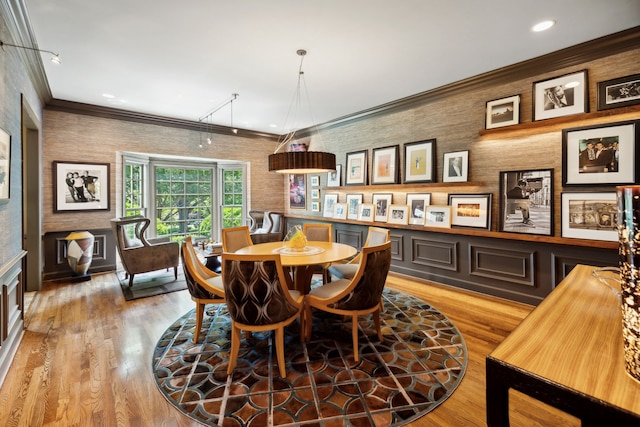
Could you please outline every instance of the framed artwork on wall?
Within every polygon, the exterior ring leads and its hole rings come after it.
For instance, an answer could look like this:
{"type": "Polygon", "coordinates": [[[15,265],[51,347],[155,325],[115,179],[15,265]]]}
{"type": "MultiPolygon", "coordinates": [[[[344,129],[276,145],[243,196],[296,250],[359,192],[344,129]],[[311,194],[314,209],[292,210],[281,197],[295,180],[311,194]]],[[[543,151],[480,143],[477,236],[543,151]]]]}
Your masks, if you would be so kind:
{"type": "Polygon", "coordinates": [[[533,83],[533,117],[534,121],[576,114],[588,112],[588,87],[587,70],[583,70],[578,72],[569,74],[546,80],[533,83]]]}
{"type": "Polygon", "coordinates": [[[553,235],[554,201],[553,169],[541,169],[537,170],[528,170],[500,172],[500,231],[528,234],[553,235]]]}
{"type": "Polygon", "coordinates": [[[318,201],[315,201],[311,202],[311,208],[312,212],[320,212],[321,210],[321,203],[318,201]]]}
{"type": "Polygon", "coordinates": [[[615,185],[634,184],[638,178],[638,150],[635,145],[640,139],[640,121],[627,121],[608,124],[566,129],[562,131],[563,186],[580,185],[615,185]]]}
{"type": "Polygon", "coordinates": [[[347,219],[351,219],[356,220],[358,219],[358,206],[362,203],[363,199],[363,194],[346,194],[347,208],[347,219]]]}
{"type": "Polygon", "coordinates": [[[0,128],[0,202],[9,200],[10,196],[11,156],[11,137],[7,132],[0,128]]]}
{"type": "Polygon", "coordinates": [[[336,203],[334,206],[334,213],[333,218],[336,219],[347,219],[347,204],[345,203],[336,203]]]}
{"type": "Polygon", "coordinates": [[[519,124],[520,114],[520,94],[508,97],[486,102],[486,129],[490,129],[513,125],[519,124]]]}
{"type": "Polygon", "coordinates": [[[407,194],[407,198],[406,203],[409,207],[409,224],[416,225],[425,225],[425,217],[426,207],[430,205],[431,195],[430,193],[411,193],[407,194]]]}
{"type": "Polygon", "coordinates": [[[449,204],[451,207],[451,226],[478,228],[489,230],[491,223],[491,211],[492,193],[480,193],[478,194],[449,194],[449,204]]]}
{"type": "Polygon", "coordinates": [[[374,193],[372,196],[372,200],[375,210],[374,221],[381,222],[386,222],[388,217],[388,209],[392,202],[392,193],[374,193]]]}
{"type": "Polygon", "coordinates": [[[328,172],[327,177],[327,186],[330,187],[338,187],[342,185],[341,175],[342,169],[342,165],[340,164],[336,164],[336,169],[337,170],[328,172]]]}
{"type": "Polygon", "coordinates": [[[392,204],[389,206],[388,223],[405,225],[408,224],[409,212],[409,206],[405,205],[392,204]]]}
{"type": "Polygon", "coordinates": [[[469,151],[460,151],[456,152],[445,153],[443,161],[443,182],[466,182],[468,179],[468,157],[469,151]]]}
{"type": "Polygon", "coordinates": [[[320,199],[321,190],[319,189],[311,189],[311,199],[320,199]]]}
{"type": "Polygon", "coordinates": [[[306,209],[306,190],[305,186],[306,176],[305,174],[289,174],[289,207],[292,209],[306,209]]]}
{"type": "Polygon", "coordinates": [[[426,215],[425,226],[432,227],[451,228],[451,206],[426,206],[426,215]]]}
{"type": "Polygon", "coordinates": [[[346,185],[367,185],[367,150],[354,152],[347,153],[346,158],[346,170],[345,181],[346,185]]]}
{"type": "Polygon", "coordinates": [[[360,221],[369,222],[373,222],[374,216],[375,207],[373,204],[369,203],[364,203],[359,205],[358,212],[358,220],[360,221]]]}
{"type": "Polygon", "coordinates": [[[609,241],[618,241],[617,221],[618,211],[616,192],[562,192],[561,197],[561,220],[562,224],[561,231],[562,237],[609,241]]]}
{"type": "Polygon", "coordinates": [[[320,185],[320,177],[317,175],[312,175],[310,178],[311,185],[312,187],[316,187],[320,185]]]}
{"type": "Polygon", "coordinates": [[[335,204],[338,203],[338,194],[332,194],[334,193],[329,194],[325,193],[324,200],[324,205],[323,216],[326,217],[333,217],[335,204]]]}
{"type": "Polygon", "coordinates": [[[423,183],[435,181],[435,149],[436,139],[428,140],[404,144],[404,160],[405,164],[404,173],[404,183],[423,183]]]}
{"type": "Polygon", "coordinates": [[[372,184],[395,184],[399,182],[399,145],[373,149],[372,172],[372,184]]]}
{"type": "Polygon", "coordinates": [[[640,73],[632,75],[605,81],[597,83],[597,110],[603,110],[640,104],[640,73]]]}
{"type": "Polygon", "coordinates": [[[110,210],[109,194],[110,164],[106,163],[91,163],[75,162],[53,161],[53,187],[54,213],[68,212],[110,210]]]}

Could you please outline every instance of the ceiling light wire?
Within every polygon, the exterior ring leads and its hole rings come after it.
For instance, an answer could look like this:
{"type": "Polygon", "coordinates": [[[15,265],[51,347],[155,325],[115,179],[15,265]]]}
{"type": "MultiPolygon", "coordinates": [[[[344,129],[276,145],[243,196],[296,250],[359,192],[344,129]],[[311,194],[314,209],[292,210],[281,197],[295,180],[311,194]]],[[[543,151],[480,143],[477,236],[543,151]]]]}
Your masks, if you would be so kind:
{"type": "Polygon", "coordinates": [[[59,54],[48,50],[41,49],[25,46],[18,45],[4,42],[0,39],[0,47],[4,52],[4,46],[16,47],[17,48],[40,52],[48,53],[52,55],[50,59],[53,64],[60,65],[61,63],[61,59],[59,54]]]}

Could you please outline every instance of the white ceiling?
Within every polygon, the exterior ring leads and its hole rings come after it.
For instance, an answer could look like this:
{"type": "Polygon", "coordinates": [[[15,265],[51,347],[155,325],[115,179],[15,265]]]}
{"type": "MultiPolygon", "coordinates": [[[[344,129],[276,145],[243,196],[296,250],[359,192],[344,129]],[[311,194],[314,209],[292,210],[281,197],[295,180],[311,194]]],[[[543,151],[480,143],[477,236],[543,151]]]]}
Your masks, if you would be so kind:
{"type": "MultiPolygon", "coordinates": [[[[251,130],[278,134],[345,116],[599,37],[640,25],[640,0],[322,0],[183,0],[24,0],[39,48],[60,53],[62,65],[54,66],[43,53],[45,69],[54,98],[195,121],[231,98],[232,92],[240,95],[233,105],[234,126],[251,130]],[[303,65],[309,104],[293,111],[300,111],[296,121],[289,112],[296,87],[300,58],[295,52],[301,48],[308,50],[303,65]],[[530,26],[544,19],[556,19],[557,25],[545,33],[531,33],[530,26]],[[106,93],[116,97],[110,100],[102,96],[106,93]]],[[[213,115],[213,124],[230,126],[231,108],[226,106],[213,115]]]]}

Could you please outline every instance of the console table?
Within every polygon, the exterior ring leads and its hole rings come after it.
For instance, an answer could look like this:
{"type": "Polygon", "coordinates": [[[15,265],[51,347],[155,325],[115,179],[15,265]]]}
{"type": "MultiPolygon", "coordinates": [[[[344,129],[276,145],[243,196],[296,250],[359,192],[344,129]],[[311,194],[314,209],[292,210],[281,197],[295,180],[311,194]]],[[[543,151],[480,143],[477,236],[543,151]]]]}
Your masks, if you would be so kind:
{"type": "Polygon", "coordinates": [[[486,402],[488,426],[509,426],[509,389],[513,388],[581,419],[583,426],[615,425],[619,426],[640,425],[640,383],[627,374],[624,367],[622,335],[621,304],[613,290],[591,274],[599,267],[577,265],[549,296],[542,301],[522,322],[486,359],[486,402]]]}

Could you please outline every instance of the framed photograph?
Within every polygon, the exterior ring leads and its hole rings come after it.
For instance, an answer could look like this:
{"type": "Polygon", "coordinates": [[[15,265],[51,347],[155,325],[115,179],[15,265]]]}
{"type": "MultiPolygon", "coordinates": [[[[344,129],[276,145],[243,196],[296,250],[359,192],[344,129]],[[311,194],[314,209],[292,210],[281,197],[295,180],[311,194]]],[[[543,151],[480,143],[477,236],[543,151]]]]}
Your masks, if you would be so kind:
{"type": "Polygon", "coordinates": [[[485,229],[489,230],[491,223],[491,213],[492,193],[480,193],[478,194],[449,194],[448,200],[451,207],[451,225],[458,227],[468,227],[485,229]]]}
{"type": "Polygon", "coordinates": [[[425,226],[432,227],[451,228],[451,206],[427,206],[426,211],[426,215],[425,226]]]}
{"type": "Polygon", "coordinates": [[[346,194],[347,210],[347,219],[358,220],[358,206],[362,203],[363,199],[363,194],[346,194]]]}
{"type": "Polygon", "coordinates": [[[373,222],[375,206],[372,204],[368,203],[364,203],[359,205],[358,212],[358,220],[360,221],[369,222],[373,222]]]}
{"type": "Polygon", "coordinates": [[[11,152],[11,137],[7,132],[0,128],[0,202],[9,200],[10,196],[11,152]]]}
{"type": "Polygon", "coordinates": [[[374,193],[372,196],[372,201],[375,208],[374,221],[381,222],[386,222],[388,217],[388,209],[392,202],[392,193],[374,193]]]}
{"type": "Polygon", "coordinates": [[[306,190],[305,186],[306,176],[305,174],[289,174],[289,207],[292,209],[306,209],[306,190]]]}
{"type": "Polygon", "coordinates": [[[397,224],[407,225],[409,216],[409,207],[406,205],[391,204],[389,207],[388,223],[397,224]]]}
{"type": "Polygon", "coordinates": [[[334,193],[329,194],[325,193],[324,200],[324,205],[323,216],[326,217],[333,217],[335,204],[338,203],[338,194],[332,194],[334,193]]]}
{"type": "Polygon", "coordinates": [[[545,235],[549,236],[553,235],[554,199],[553,169],[542,169],[538,170],[531,170],[500,172],[500,231],[519,233],[545,235]]]}
{"type": "Polygon", "coordinates": [[[372,184],[395,184],[399,183],[399,145],[380,148],[373,148],[372,173],[372,184]]]}
{"type": "Polygon", "coordinates": [[[409,207],[409,224],[416,225],[425,225],[425,217],[426,207],[430,205],[431,195],[430,193],[411,193],[407,195],[406,203],[409,207]]]}
{"type": "Polygon", "coordinates": [[[534,121],[588,112],[588,87],[587,70],[583,70],[578,72],[569,74],[543,81],[533,82],[533,119],[534,121]]]}
{"type": "Polygon", "coordinates": [[[561,219],[562,225],[561,229],[562,237],[609,241],[618,241],[617,221],[618,209],[616,192],[562,192],[561,197],[561,219]]]}
{"type": "Polygon", "coordinates": [[[628,76],[601,82],[597,84],[597,110],[603,110],[640,104],[640,73],[628,76]]]}
{"type": "Polygon", "coordinates": [[[328,172],[327,181],[327,186],[330,187],[338,187],[342,185],[341,175],[342,169],[342,165],[340,164],[336,164],[336,169],[337,170],[328,172]]]}
{"type": "Polygon", "coordinates": [[[314,199],[320,199],[320,189],[311,189],[311,198],[314,199]]]}
{"type": "Polygon", "coordinates": [[[460,151],[456,152],[445,153],[443,161],[443,182],[466,182],[468,179],[468,157],[469,151],[460,151]]]}
{"type": "Polygon", "coordinates": [[[423,183],[435,181],[435,152],[436,138],[428,140],[404,144],[404,159],[405,163],[404,174],[404,183],[423,183]]]}
{"type": "Polygon", "coordinates": [[[346,185],[367,185],[367,151],[363,150],[346,154],[346,172],[345,181],[346,185]]]}
{"type": "Polygon", "coordinates": [[[347,204],[345,203],[336,203],[334,206],[334,213],[333,218],[336,219],[347,219],[347,204]]]}
{"type": "Polygon", "coordinates": [[[621,185],[635,183],[638,178],[638,150],[635,145],[640,139],[640,120],[567,129],[562,130],[563,186],[578,185],[621,185]]]}
{"type": "Polygon", "coordinates": [[[317,175],[312,175],[310,178],[311,186],[314,187],[318,187],[320,184],[320,177],[317,175]]]}
{"type": "Polygon", "coordinates": [[[312,212],[320,212],[321,210],[321,203],[318,201],[312,201],[311,204],[311,208],[312,212]]]}
{"type": "Polygon", "coordinates": [[[519,124],[520,118],[520,94],[508,97],[486,102],[486,129],[490,129],[513,125],[519,124]]]}
{"type": "Polygon", "coordinates": [[[110,174],[110,163],[90,163],[54,161],[53,166],[54,213],[86,211],[110,210],[109,198],[110,194],[109,182],[110,174]]]}

